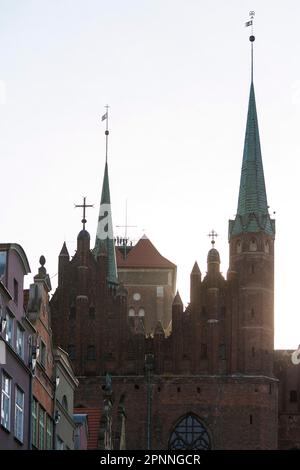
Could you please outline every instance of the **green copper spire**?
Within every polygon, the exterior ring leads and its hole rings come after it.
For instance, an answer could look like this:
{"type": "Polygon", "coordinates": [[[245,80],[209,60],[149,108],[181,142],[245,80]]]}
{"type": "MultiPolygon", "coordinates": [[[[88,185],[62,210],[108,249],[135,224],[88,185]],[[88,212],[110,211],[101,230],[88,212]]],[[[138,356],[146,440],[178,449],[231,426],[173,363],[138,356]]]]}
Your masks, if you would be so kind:
{"type": "Polygon", "coordinates": [[[104,174],[100,207],[97,230],[95,245],[95,247],[93,251],[96,258],[100,255],[100,253],[106,252],[108,261],[107,276],[108,282],[111,284],[118,284],[114,238],[113,234],[112,215],[110,199],[109,179],[108,172],[108,165],[106,161],[104,174]]]}
{"type": "Polygon", "coordinates": [[[275,235],[275,221],[271,219],[268,211],[268,207],[264,176],[259,133],[253,78],[253,46],[255,39],[253,32],[253,24],[254,12],[250,12],[250,21],[246,22],[246,26],[251,25],[252,33],[249,39],[251,44],[251,81],[247,121],[240,183],[237,213],[235,219],[229,221],[229,237],[245,232],[264,232],[270,235],[275,235]]]}
{"type": "Polygon", "coordinates": [[[241,176],[239,194],[237,213],[234,221],[229,221],[229,237],[244,232],[258,232],[262,231],[271,235],[275,235],[275,221],[271,219],[268,211],[268,207],[264,176],[259,134],[254,88],[253,82],[251,82],[248,111],[241,176]]]}

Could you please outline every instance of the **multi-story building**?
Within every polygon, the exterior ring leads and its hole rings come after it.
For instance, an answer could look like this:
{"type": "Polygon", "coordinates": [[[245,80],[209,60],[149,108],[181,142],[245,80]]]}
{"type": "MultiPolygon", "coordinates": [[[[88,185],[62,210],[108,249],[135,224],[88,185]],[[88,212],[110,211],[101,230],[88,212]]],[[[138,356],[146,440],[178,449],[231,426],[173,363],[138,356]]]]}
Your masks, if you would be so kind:
{"type": "Polygon", "coordinates": [[[0,338],[2,345],[2,362],[0,366],[1,393],[0,400],[1,415],[0,438],[0,449],[30,449],[30,399],[32,383],[32,377],[30,367],[31,357],[32,336],[35,330],[26,317],[24,310],[23,289],[24,276],[31,272],[25,252],[20,245],[13,243],[0,243],[0,323],[1,327],[0,338]]]}
{"type": "MultiPolygon", "coordinates": [[[[73,418],[74,402],[74,392],[78,384],[78,380],[75,378],[73,370],[70,364],[68,354],[62,349],[58,347],[54,352],[56,386],[54,411],[55,433],[55,449],[60,450],[73,450],[75,445],[75,433],[76,425],[73,418]]],[[[84,426],[83,426],[81,435],[84,436],[84,426]]]]}
{"type": "Polygon", "coordinates": [[[34,345],[36,352],[36,359],[33,369],[33,378],[31,404],[32,412],[32,432],[31,447],[34,449],[53,449],[53,419],[54,413],[55,375],[55,367],[53,353],[51,323],[49,304],[49,293],[51,289],[51,283],[45,267],[45,258],[41,255],[39,271],[34,277],[34,282],[30,286],[28,295],[27,314],[28,318],[35,328],[34,345]]]}

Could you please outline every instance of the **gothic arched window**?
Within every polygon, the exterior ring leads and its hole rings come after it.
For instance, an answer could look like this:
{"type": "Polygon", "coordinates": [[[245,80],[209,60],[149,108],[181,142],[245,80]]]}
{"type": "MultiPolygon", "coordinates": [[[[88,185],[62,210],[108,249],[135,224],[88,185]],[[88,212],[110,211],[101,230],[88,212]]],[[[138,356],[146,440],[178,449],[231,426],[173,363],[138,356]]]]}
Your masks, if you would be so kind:
{"type": "Polygon", "coordinates": [[[238,254],[242,252],[242,244],[241,240],[238,240],[236,244],[236,251],[238,254]]]}
{"type": "Polygon", "coordinates": [[[206,450],[211,449],[211,441],[209,435],[204,426],[198,418],[191,414],[189,414],[182,418],[176,425],[171,434],[169,442],[169,449],[174,450],[206,450]]]}

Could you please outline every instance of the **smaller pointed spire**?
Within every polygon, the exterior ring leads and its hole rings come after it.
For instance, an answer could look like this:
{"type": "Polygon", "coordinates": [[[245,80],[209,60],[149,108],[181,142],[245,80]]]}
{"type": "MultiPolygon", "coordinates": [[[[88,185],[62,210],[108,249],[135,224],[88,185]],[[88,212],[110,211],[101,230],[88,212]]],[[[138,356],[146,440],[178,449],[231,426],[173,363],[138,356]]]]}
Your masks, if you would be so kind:
{"type": "Polygon", "coordinates": [[[178,305],[183,306],[183,302],[182,302],[178,289],[175,296],[175,297],[173,301],[173,306],[178,305]]]}
{"type": "Polygon", "coordinates": [[[113,232],[112,215],[110,195],[107,157],[108,155],[108,137],[109,133],[108,128],[108,110],[109,106],[106,106],[106,112],[102,117],[102,121],[106,119],[106,129],[105,133],[106,139],[106,157],[103,181],[99,213],[97,230],[94,250],[93,251],[96,258],[100,257],[103,245],[105,246],[107,253],[107,279],[110,285],[114,285],[118,284],[117,268],[114,237],[113,232]]]}
{"type": "Polygon", "coordinates": [[[110,195],[108,171],[108,166],[106,161],[103,182],[102,191],[99,214],[97,231],[94,252],[96,258],[103,253],[103,246],[106,250],[108,259],[107,266],[107,278],[110,283],[116,284],[118,283],[117,274],[117,270],[114,238],[113,233],[112,214],[110,200],[110,195]]]}
{"type": "Polygon", "coordinates": [[[191,274],[194,275],[201,275],[201,272],[199,267],[197,261],[195,261],[191,274]]]}
{"type": "Polygon", "coordinates": [[[61,250],[59,256],[67,256],[69,259],[69,255],[68,250],[66,244],[66,242],[64,242],[61,250]]]}

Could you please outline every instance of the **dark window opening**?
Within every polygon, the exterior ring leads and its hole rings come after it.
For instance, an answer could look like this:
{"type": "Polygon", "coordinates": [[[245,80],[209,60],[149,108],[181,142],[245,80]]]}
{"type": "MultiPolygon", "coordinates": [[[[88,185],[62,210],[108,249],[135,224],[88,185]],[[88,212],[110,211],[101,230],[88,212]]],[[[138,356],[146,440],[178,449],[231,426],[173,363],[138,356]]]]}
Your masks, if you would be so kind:
{"type": "Polygon", "coordinates": [[[137,384],[135,384],[134,388],[137,390],[139,390],[139,385],[137,384]]]}
{"type": "Polygon", "coordinates": [[[203,317],[206,317],[207,315],[206,307],[204,306],[202,306],[202,311],[201,312],[203,317]]]}
{"type": "Polygon", "coordinates": [[[16,279],[14,279],[14,301],[17,305],[18,304],[18,300],[19,292],[18,283],[16,279]]]}
{"type": "Polygon", "coordinates": [[[76,308],[75,306],[71,306],[70,309],[69,314],[70,318],[75,318],[76,316],[76,308]]]}
{"type": "Polygon", "coordinates": [[[254,265],[253,263],[251,266],[251,273],[254,274],[255,270],[254,265]]]}
{"type": "Polygon", "coordinates": [[[69,357],[71,360],[75,360],[76,356],[76,352],[75,347],[74,345],[69,345],[68,347],[68,351],[69,357]]]}
{"type": "Polygon", "coordinates": [[[68,403],[66,395],[64,395],[62,399],[62,405],[64,409],[68,411],[68,403]]]}
{"type": "Polygon", "coordinates": [[[250,425],[254,424],[253,423],[253,418],[251,413],[249,417],[250,419],[250,425]]]}
{"type": "Polygon", "coordinates": [[[272,384],[269,384],[269,394],[272,394],[272,384]]]}
{"type": "Polygon", "coordinates": [[[219,347],[219,357],[221,360],[225,360],[226,358],[226,345],[224,344],[220,344],[219,347]]]}
{"type": "Polygon", "coordinates": [[[197,393],[199,393],[200,395],[201,391],[200,387],[197,387],[197,393]]]}
{"type": "Polygon", "coordinates": [[[46,346],[45,344],[41,339],[40,344],[40,362],[44,368],[46,365],[46,346]]]}
{"type": "Polygon", "coordinates": [[[251,311],[251,317],[253,318],[255,315],[254,308],[252,308],[251,311]]]}
{"type": "Polygon", "coordinates": [[[224,318],[226,315],[226,307],[224,306],[222,307],[221,308],[221,313],[220,311],[221,318],[224,318]]]}
{"type": "Polygon", "coordinates": [[[207,359],[207,344],[202,343],[200,346],[200,355],[201,359],[207,359]]]}
{"type": "Polygon", "coordinates": [[[95,308],[94,306],[90,306],[89,309],[89,318],[95,318],[95,308]]]}
{"type": "Polygon", "coordinates": [[[89,347],[88,345],[87,352],[87,360],[94,360],[96,359],[96,355],[95,346],[91,345],[89,347]]]}
{"type": "Polygon", "coordinates": [[[182,390],[181,389],[180,387],[177,387],[177,391],[178,393],[182,390]]]}
{"type": "Polygon", "coordinates": [[[297,390],[291,390],[290,393],[290,402],[293,402],[294,403],[298,401],[297,390]]]}

